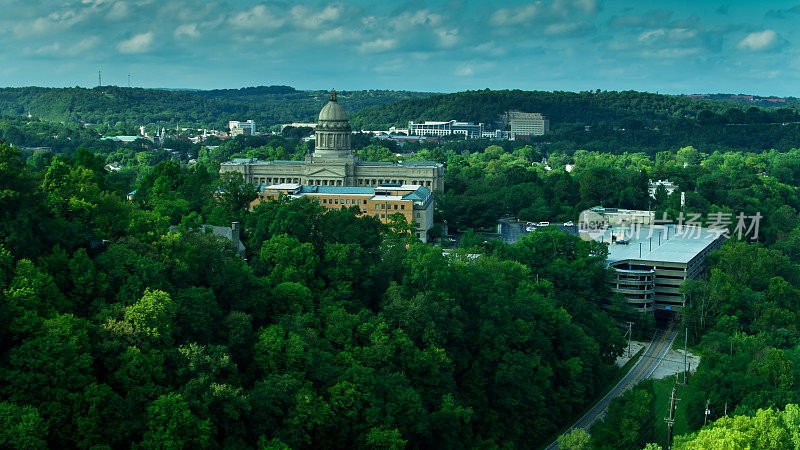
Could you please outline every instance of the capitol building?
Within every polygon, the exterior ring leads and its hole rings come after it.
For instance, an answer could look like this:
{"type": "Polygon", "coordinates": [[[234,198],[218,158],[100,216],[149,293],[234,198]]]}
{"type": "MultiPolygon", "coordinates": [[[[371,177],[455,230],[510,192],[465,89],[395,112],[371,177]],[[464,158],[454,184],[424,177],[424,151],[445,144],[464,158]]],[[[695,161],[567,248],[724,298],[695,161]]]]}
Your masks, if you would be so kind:
{"type": "Polygon", "coordinates": [[[329,102],[320,111],[315,132],[315,149],[313,154],[307,155],[304,161],[262,161],[255,159],[235,159],[221,164],[220,173],[237,172],[242,174],[245,182],[258,186],[267,186],[288,183],[310,186],[375,187],[383,185],[419,185],[434,191],[444,192],[444,165],[438,162],[426,161],[408,161],[399,163],[362,161],[352,152],[351,145],[352,130],[346,112],[337,100],[336,92],[332,90],[329,102]]]}

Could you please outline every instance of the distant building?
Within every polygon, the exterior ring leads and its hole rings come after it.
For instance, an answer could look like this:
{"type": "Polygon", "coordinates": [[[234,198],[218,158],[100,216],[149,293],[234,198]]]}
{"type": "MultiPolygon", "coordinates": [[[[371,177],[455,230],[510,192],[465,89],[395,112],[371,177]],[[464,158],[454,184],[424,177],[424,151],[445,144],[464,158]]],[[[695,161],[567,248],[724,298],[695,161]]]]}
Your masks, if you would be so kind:
{"type": "MultiPolygon", "coordinates": [[[[207,232],[231,241],[237,255],[244,259],[246,255],[246,246],[242,243],[240,233],[240,226],[239,222],[232,222],[230,227],[224,226],[204,225],[200,226],[199,232],[207,232]]],[[[179,228],[173,225],[174,226],[170,226],[170,232],[179,228]]],[[[135,194],[136,191],[134,191],[128,195],[135,194]]]]}
{"type": "Polygon", "coordinates": [[[445,121],[446,122],[426,121],[421,123],[409,122],[408,132],[410,135],[427,136],[437,136],[462,135],[468,138],[482,138],[484,131],[484,123],[461,122],[455,120],[445,121]]]}
{"type": "Polygon", "coordinates": [[[623,230],[608,229],[599,239],[609,243],[608,265],[612,272],[610,282],[612,292],[623,294],[628,305],[641,312],[664,311],[680,311],[685,305],[685,299],[679,288],[683,280],[699,278],[705,269],[705,261],[709,254],[720,247],[725,239],[725,230],[705,229],[699,227],[667,225],[668,226],[634,227],[623,230]]]}
{"type": "Polygon", "coordinates": [[[648,190],[650,197],[655,198],[656,189],[660,186],[664,186],[667,195],[671,195],[679,187],[674,183],[666,180],[662,180],[654,181],[650,180],[648,184],[648,190]]]}
{"type": "Polygon", "coordinates": [[[100,138],[103,140],[108,140],[123,143],[131,143],[137,140],[137,139],[141,139],[149,141],[155,143],[155,139],[152,137],[138,136],[140,135],[132,136],[121,135],[119,136],[109,136],[100,138]]]}
{"type": "Polygon", "coordinates": [[[391,216],[396,213],[402,214],[408,223],[416,222],[418,225],[415,231],[417,237],[423,242],[428,242],[428,232],[433,225],[433,197],[430,189],[419,185],[387,184],[375,187],[313,186],[305,186],[295,183],[284,183],[262,187],[258,193],[259,197],[250,204],[251,210],[261,202],[277,199],[281,195],[293,198],[310,197],[323,206],[333,209],[349,208],[355,206],[360,210],[359,215],[370,215],[384,223],[389,223],[391,216]]]}
{"type": "Polygon", "coordinates": [[[256,135],[256,123],[252,120],[247,120],[246,122],[234,121],[229,121],[230,136],[233,137],[240,135],[256,135]]]}
{"type": "Polygon", "coordinates": [[[530,113],[518,111],[509,111],[507,114],[511,129],[511,135],[512,139],[525,139],[534,136],[541,136],[549,131],[549,120],[540,113],[530,113]]]}
{"type": "Polygon", "coordinates": [[[588,210],[600,215],[609,226],[630,226],[634,225],[643,226],[649,226],[655,224],[655,212],[651,211],[622,209],[616,208],[605,208],[601,206],[597,206],[588,210]]]}
{"type": "Polygon", "coordinates": [[[305,127],[314,129],[318,125],[315,123],[298,123],[294,122],[296,123],[285,124],[281,124],[280,127],[281,132],[287,127],[289,126],[297,128],[305,127]]]}
{"type": "Polygon", "coordinates": [[[493,131],[484,131],[482,136],[484,139],[503,140],[508,140],[511,136],[510,132],[497,129],[493,131]]]}
{"type": "Polygon", "coordinates": [[[420,185],[435,191],[444,192],[444,165],[434,161],[409,161],[398,163],[361,161],[351,150],[352,131],[344,108],[338,103],[335,91],[331,91],[330,101],[320,111],[315,133],[315,146],[314,153],[306,156],[305,161],[262,161],[255,159],[235,159],[221,164],[220,173],[237,172],[242,174],[244,182],[262,186],[287,183],[293,183],[308,186],[329,186],[376,187],[383,184],[420,185]]]}
{"type": "Polygon", "coordinates": [[[430,143],[440,143],[440,137],[428,136],[411,136],[403,135],[383,134],[375,136],[377,139],[395,141],[398,145],[402,145],[408,142],[416,142],[421,143],[425,142],[430,143]]]}

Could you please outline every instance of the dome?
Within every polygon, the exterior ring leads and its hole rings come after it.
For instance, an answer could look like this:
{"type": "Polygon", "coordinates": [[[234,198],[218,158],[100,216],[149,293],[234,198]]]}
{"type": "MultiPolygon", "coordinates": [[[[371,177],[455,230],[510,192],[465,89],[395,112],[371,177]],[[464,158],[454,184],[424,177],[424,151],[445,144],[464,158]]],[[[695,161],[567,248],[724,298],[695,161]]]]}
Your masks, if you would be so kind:
{"type": "Polygon", "coordinates": [[[347,114],[343,107],[338,103],[335,90],[332,90],[330,100],[322,109],[319,114],[319,122],[327,121],[346,122],[347,120],[347,114]]]}

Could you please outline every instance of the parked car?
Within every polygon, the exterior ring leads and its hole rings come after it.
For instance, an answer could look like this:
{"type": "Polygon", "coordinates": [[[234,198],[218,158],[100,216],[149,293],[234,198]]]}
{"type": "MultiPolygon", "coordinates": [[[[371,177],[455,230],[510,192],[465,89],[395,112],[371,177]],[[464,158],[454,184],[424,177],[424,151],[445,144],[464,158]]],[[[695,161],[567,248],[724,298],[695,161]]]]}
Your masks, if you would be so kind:
{"type": "Polygon", "coordinates": [[[531,225],[526,226],[525,229],[528,232],[532,232],[536,230],[536,227],[531,224],[531,225]]]}
{"type": "Polygon", "coordinates": [[[542,221],[543,222],[540,222],[535,226],[540,227],[546,227],[551,225],[549,224],[551,223],[542,221]]]}
{"type": "Polygon", "coordinates": [[[571,227],[575,225],[574,224],[573,221],[568,221],[563,224],[563,226],[567,227],[571,227]]]}

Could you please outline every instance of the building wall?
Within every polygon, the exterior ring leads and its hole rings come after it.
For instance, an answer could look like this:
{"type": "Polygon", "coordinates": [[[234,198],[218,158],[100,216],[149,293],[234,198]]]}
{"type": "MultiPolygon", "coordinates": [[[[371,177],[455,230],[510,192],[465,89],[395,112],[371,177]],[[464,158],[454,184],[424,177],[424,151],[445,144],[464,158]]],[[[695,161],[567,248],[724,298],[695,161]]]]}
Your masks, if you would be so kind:
{"type": "MultiPolygon", "coordinates": [[[[310,197],[326,208],[333,209],[349,208],[353,206],[358,206],[360,210],[359,216],[370,215],[385,224],[390,223],[390,216],[398,213],[402,214],[408,223],[417,222],[416,235],[423,242],[427,242],[428,232],[433,225],[433,201],[431,197],[422,202],[405,199],[400,200],[374,199],[372,194],[342,194],[320,193],[303,193],[295,197],[310,197]]],[[[276,200],[282,195],[292,196],[290,191],[272,190],[268,189],[259,193],[257,198],[250,203],[249,210],[251,211],[262,202],[276,200]]]]}
{"type": "Polygon", "coordinates": [[[679,289],[684,280],[700,278],[705,271],[705,260],[710,253],[720,247],[724,242],[724,237],[720,236],[699,252],[687,263],[670,261],[660,261],[632,259],[617,261],[611,264],[612,274],[610,282],[612,292],[617,292],[624,295],[628,304],[632,307],[643,312],[657,310],[679,311],[683,308],[685,300],[679,289]]]}
{"type": "Polygon", "coordinates": [[[242,173],[245,182],[257,185],[267,185],[285,183],[295,183],[312,186],[366,186],[375,187],[385,183],[408,184],[418,184],[440,192],[444,192],[444,168],[440,165],[421,165],[417,166],[353,164],[343,163],[310,163],[301,161],[280,163],[259,161],[247,163],[222,163],[219,173],[236,172],[242,173]]]}
{"type": "Polygon", "coordinates": [[[528,113],[516,111],[511,111],[509,115],[512,136],[520,135],[525,136],[540,136],[545,134],[549,129],[549,120],[540,113],[528,113]]]}

